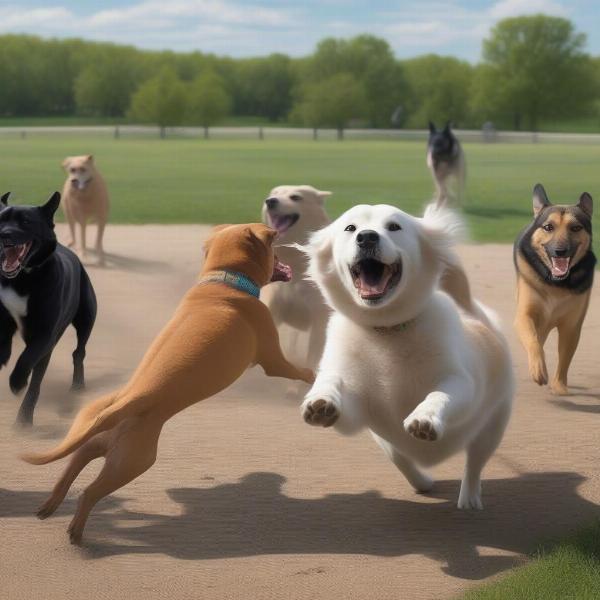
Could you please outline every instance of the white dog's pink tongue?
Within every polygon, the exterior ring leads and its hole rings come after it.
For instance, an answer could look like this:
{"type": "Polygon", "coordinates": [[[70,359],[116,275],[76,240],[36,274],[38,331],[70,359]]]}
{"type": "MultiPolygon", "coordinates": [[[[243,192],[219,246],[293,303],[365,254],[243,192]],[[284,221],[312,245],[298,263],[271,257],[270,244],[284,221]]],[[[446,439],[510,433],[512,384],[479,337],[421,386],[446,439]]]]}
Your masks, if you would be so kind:
{"type": "Polygon", "coordinates": [[[569,269],[570,257],[564,258],[552,257],[552,275],[556,277],[562,277],[566,275],[569,269]]]}
{"type": "Polygon", "coordinates": [[[381,296],[385,291],[390,278],[392,274],[390,269],[386,268],[378,282],[372,282],[368,281],[364,274],[361,273],[359,280],[359,293],[362,298],[367,298],[377,296],[381,296]]]}

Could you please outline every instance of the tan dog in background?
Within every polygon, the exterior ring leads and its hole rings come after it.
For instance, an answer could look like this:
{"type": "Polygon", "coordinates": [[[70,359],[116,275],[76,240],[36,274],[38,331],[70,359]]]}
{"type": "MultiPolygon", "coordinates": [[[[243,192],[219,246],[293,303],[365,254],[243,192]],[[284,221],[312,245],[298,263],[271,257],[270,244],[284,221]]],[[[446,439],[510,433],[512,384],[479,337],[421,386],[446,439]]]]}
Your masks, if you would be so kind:
{"type": "Polygon", "coordinates": [[[321,229],[329,224],[330,220],[324,208],[324,201],[332,192],[322,191],[308,185],[282,185],[272,189],[263,205],[262,214],[263,222],[277,230],[279,235],[276,242],[278,256],[287,264],[291,266],[293,273],[291,283],[284,285],[280,283],[271,283],[262,290],[261,298],[270,309],[277,328],[286,325],[293,329],[285,354],[291,357],[302,356],[301,360],[311,368],[316,368],[322,353],[325,341],[325,332],[329,311],[320,292],[315,285],[306,280],[307,259],[293,244],[305,245],[311,233],[321,229]],[[298,348],[300,332],[308,332],[307,354],[301,355],[298,348]]]}
{"type": "Polygon", "coordinates": [[[56,485],[50,497],[37,513],[40,518],[47,518],[59,507],[71,485],[85,466],[95,458],[105,456],[105,463],[98,477],[83,492],[69,530],[72,543],[79,543],[88,515],[97,502],[142,474],[152,466],[156,458],[158,440],[164,423],[178,412],[221,391],[240,377],[249,366],[259,363],[267,375],[314,382],[312,370],[296,368],[285,359],[279,345],[278,334],[268,309],[258,298],[259,288],[273,280],[288,281],[291,276],[289,268],[275,260],[272,245],[276,232],[262,224],[226,226],[217,231],[207,243],[207,254],[199,282],[186,294],[171,320],[155,340],[129,382],[120,390],[102,397],[81,410],[64,440],[51,452],[23,456],[24,460],[33,464],[45,464],[74,453],[69,465],[56,485]]]}
{"type": "Polygon", "coordinates": [[[99,264],[103,265],[105,261],[103,245],[103,236],[109,213],[109,198],[107,189],[103,178],[97,169],[92,155],[66,157],[61,164],[67,173],[67,179],[64,184],[62,197],[63,203],[63,209],[69,225],[71,239],[68,244],[69,248],[75,246],[75,224],[79,224],[81,232],[81,248],[82,256],[86,258],[86,226],[89,221],[95,221],[97,225],[97,235],[95,248],[98,256],[99,264]]]}

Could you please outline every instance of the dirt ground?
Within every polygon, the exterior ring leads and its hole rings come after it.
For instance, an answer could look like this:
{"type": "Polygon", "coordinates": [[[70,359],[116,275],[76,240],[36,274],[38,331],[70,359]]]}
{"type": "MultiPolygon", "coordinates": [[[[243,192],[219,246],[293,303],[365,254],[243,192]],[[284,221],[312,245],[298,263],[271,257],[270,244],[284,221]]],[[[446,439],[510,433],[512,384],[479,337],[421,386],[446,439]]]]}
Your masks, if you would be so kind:
{"type": "MultiPolygon", "coordinates": [[[[18,450],[52,446],[65,432],[77,406],[124,383],[197,274],[206,228],[199,226],[111,226],[104,242],[110,253],[107,269],[88,268],[99,298],[99,316],[87,354],[88,390],[79,398],[68,393],[74,336],[69,330],[57,348],[45,380],[33,430],[27,434],[11,429],[19,404],[8,388],[8,370],[0,374],[0,596],[9,599],[149,599],[153,598],[254,599],[444,599],[523,562],[539,541],[563,534],[599,515],[600,485],[598,478],[600,415],[600,313],[596,288],[580,346],[570,373],[574,395],[560,400],[528,380],[524,354],[513,335],[514,283],[510,247],[498,245],[466,246],[460,249],[478,297],[501,313],[513,350],[519,385],[513,417],[503,444],[485,471],[483,512],[459,512],[455,507],[464,457],[458,456],[433,471],[438,481],[432,494],[417,496],[366,433],[352,438],[304,425],[296,402],[285,398],[287,383],[252,370],[225,392],[176,416],[163,430],[157,464],[142,477],[99,504],[88,523],[82,548],[71,547],[65,532],[79,494],[98,470],[95,463],[78,479],[57,515],[42,523],[33,516],[38,505],[46,498],[63,464],[34,467],[16,460],[18,450]]],[[[547,346],[550,366],[555,367],[556,340],[552,337],[547,346]]]]}

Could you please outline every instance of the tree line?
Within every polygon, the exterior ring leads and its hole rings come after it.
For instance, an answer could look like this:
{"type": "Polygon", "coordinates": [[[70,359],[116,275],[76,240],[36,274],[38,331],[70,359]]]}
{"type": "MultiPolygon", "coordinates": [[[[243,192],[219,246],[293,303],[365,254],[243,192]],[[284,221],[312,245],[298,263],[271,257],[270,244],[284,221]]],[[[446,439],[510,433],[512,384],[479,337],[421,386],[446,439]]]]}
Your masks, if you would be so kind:
{"type": "Polygon", "coordinates": [[[497,23],[483,43],[481,62],[475,65],[450,57],[431,54],[399,61],[386,41],[368,34],[348,39],[324,38],[310,56],[294,59],[280,53],[258,58],[235,59],[197,52],[184,53],[147,51],[132,47],[78,40],[45,40],[27,35],[0,35],[0,116],[76,115],[127,119],[157,124],[163,127],[186,124],[208,127],[230,115],[260,117],[275,122],[342,129],[349,126],[424,128],[428,120],[453,122],[457,127],[478,127],[491,120],[499,128],[536,129],[544,119],[595,116],[600,113],[600,61],[585,52],[586,39],[568,19],[539,15],[510,18],[497,23]]]}

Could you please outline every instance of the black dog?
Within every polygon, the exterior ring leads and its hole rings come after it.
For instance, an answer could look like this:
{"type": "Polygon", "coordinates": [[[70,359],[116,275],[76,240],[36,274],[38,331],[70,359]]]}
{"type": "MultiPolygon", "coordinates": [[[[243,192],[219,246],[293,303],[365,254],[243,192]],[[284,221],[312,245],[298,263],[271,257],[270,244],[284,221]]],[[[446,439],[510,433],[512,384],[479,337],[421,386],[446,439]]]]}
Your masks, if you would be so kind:
{"type": "Polygon", "coordinates": [[[56,191],[43,207],[8,206],[9,192],[0,198],[0,368],[8,363],[11,353],[12,339],[18,327],[26,345],[9,378],[11,390],[16,394],[26,386],[32,372],[31,382],[20,408],[17,421],[23,425],[32,425],[35,406],[39,396],[40,387],[54,348],[69,324],[73,324],[77,333],[77,347],[73,353],[74,368],[72,389],[81,389],[84,385],[84,366],[85,348],[95,321],[96,313],[96,297],[88,276],[77,256],[65,247],[57,243],[53,219],[60,202],[60,194],[56,191]]]}
{"type": "Polygon", "coordinates": [[[464,192],[466,174],[465,159],[460,143],[451,130],[449,121],[442,130],[437,130],[435,124],[430,121],[429,126],[430,132],[427,149],[427,164],[432,174],[436,188],[438,205],[444,205],[449,199],[449,181],[452,177],[456,179],[457,187],[456,193],[458,204],[461,200],[464,192]]]}

